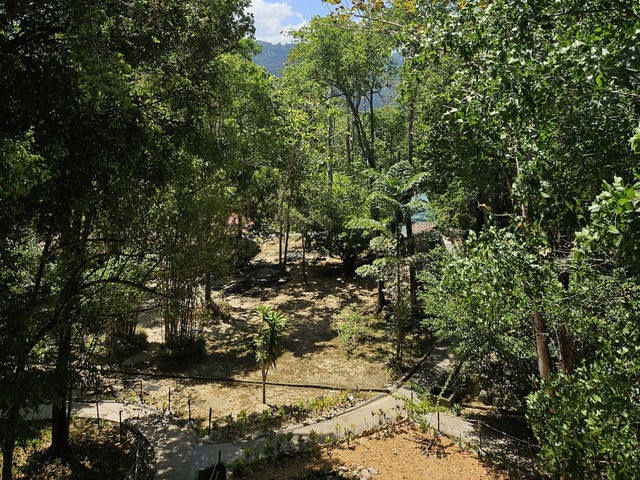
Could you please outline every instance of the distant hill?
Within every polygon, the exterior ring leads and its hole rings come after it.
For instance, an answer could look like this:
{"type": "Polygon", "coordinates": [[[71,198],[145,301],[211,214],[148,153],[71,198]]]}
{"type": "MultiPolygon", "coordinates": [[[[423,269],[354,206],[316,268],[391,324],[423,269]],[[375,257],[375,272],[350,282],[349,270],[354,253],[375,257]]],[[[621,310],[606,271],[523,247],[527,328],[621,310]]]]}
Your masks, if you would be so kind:
{"type": "Polygon", "coordinates": [[[262,48],[262,52],[252,58],[257,65],[263,66],[271,75],[279,76],[284,68],[289,52],[294,45],[295,44],[274,44],[262,41],[257,42],[262,48]]]}
{"type": "MultiPolygon", "coordinates": [[[[280,76],[286,64],[288,55],[294,44],[274,44],[262,41],[256,41],[262,48],[262,52],[252,58],[257,65],[263,66],[271,75],[280,76]]],[[[393,86],[383,88],[381,95],[377,95],[374,99],[374,106],[378,107],[389,104],[394,102],[397,95],[396,87],[397,79],[393,86]]],[[[392,56],[396,64],[400,65],[404,59],[398,54],[393,52],[392,56]]],[[[361,106],[364,108],[364,104],[361,106]]]]}

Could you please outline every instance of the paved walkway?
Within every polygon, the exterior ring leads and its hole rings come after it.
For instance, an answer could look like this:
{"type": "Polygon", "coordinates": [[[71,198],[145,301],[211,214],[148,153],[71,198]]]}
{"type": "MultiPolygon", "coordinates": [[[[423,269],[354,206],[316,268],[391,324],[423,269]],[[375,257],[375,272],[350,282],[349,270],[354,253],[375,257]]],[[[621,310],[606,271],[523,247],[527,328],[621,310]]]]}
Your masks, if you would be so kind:
{"type": "MultiPolygon", "coordinates": [[[[154,450],[156,463],[156,480],[187,480],[197,478],[198,472],[216,463],[220,450],[223,462],[227,465],[244,455],[245,449],[249,448],[255,452],[262,450],[268,442],[275,445],[275,438],[292,437],[291,445],[283,444],[284,448],[295,449],[301,442],[306,444],[313,435],[321,442],[328,438],[343,438],[347,435],[356,435],[397,421],[406,416],[404,399],[411,397],[411,391],[405,387],[400,387],[391,394],[383,394],[327,420],[311,424],[293,426],[249,440],[231,443],[215,443],[199,438],[184,421],[177,422],[153,408],[145,405],[114,402],[99,402],[98,407],[101,418],[115,422],[119,421],[120,415],[147,438],[154,450]]],[[[446,346],[436,346],[413,377],[427,390],[440,383],[452,366],[452,358],[446,346]]],[[[463,443],[477,443],[474,423],[448,413],[440,413],[440,430],[447,435],[461,439],[463,443]]],[[[72,410],[74,415],[83,418],[96,418],[96,403],[75,403],[72,410]]],[[[31,418],[50,418],[51,407],[43,407],[40,412],[33,414],[31,418]]],[[[429,420],[432,426],[436,425],[437,418],[434,414],[429,420]]]]}
{"type": "MultiPolygon", "coordinates": [[[[405,387],[400,387],[391,394],[383,394],[330,419],[311,424],[294,426],[273,432],[250,441],[231,443],[214,443],[198,440],[193,451],[192,479],[196,476],[198,471],[210,466],[217,461],[219,450],[222,454],[222,460],[227,466],[242,455],[247,446],[254,452],[262,450],[269,440],[274,445],[274,436],[286,437],[288,433],[292,438],[292,445],[297,447],[301,438],[307,443],[312,434],[317,437],[318,441],[323,441],[327,438],[343,438],[347,435],[356,435],[397,421],[406,417],[405,400],[411,397],[411,390],[405,387]]],[[[446,346],[436,346],[413,376],[427,391],[447,377],[452,365],[453,358],[446,346]]],[[[440,430],[447,435],[460,439],[465,443],[475,443],[477,439],[474,424],[462,418],[446,413],[440,413],[440,430]]],[[[437,415],[426,420],[435,428],[437,423],[437,415]]],[[[283,445],[285,449],[289,446],[283,445]]]]}

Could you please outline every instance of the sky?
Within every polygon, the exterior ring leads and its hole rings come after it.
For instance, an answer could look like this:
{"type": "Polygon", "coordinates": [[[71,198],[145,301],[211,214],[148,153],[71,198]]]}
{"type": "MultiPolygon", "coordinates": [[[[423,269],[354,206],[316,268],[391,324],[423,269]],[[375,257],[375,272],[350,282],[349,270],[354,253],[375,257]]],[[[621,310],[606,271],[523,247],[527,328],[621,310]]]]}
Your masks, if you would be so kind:
{"type": "Polygon", "coordinates": [[[330,12],[330,7],[325,4],[320,0],[252,0],[252,4],[249,10],[254,15],[256,31],[255,35],[256,39],[274,43],[291,43],[291,39],[286,35],[286,31],[299,28],[306,24],[314,15],[318,14],[323,16],[330,12]]]}

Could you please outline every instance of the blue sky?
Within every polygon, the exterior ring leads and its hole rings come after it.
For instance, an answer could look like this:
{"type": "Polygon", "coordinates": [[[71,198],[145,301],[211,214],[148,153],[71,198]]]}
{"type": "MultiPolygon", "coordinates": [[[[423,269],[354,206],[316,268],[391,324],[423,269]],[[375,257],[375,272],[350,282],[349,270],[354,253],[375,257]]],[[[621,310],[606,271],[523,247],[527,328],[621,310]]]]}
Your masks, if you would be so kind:
{"type": "Polygon", "coordinates": [[[250,11],[254,14],[256,31],[255,35],[257,39],[274,43],[291,43],[286,34],[281,32],[292,29],[299,28],[309,21],[314,14],[325,15],[331,11],[329,7],[320,0],[252,0],[250,11]]]}

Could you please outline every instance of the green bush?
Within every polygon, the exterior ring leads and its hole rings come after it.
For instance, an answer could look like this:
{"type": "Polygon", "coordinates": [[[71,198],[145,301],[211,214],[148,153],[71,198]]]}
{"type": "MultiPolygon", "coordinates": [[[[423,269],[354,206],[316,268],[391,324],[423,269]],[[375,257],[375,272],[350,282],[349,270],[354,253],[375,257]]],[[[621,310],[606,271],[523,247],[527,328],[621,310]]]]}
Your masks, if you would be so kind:
{"type": "Polygon", "coordinates": [[[157,348],[156,353],[162,360],[183,360],[198,357],[204,355],[206,348],[205,336],[199,335],[192,338],[187,337],[174,340],[170,346],[165,344],[157,348]]]}
{"type": "Polygon", "coordinates": [[[572,377],[556,376],[528,398],[528,417],[541,449],[539,456],[542,472],[554,477],[564,476],[577,479],[598,478],[622,479],[638,478],[638,466],[640,462],[640,388],[637,380],[640,375],[640,344],[628,347],[622,346],[612,353],[611,357],[599,359],[586,366],[578,368],[572,377]]]}
{"type": "Polygon", "coordinates": [[[363,313],[360,307],[355,304],[351,304],[340,312],[337,327],[338,339],[344,344],[350,346],[355,346],[371,338],[371,330],[368,325],[369,317],[363,313]]]}
{"type": "Polygon", "coordinates": [[[138,328],[135,334],[129,338],[114,338],[107,342],[105,346],[105,352],[108,357],[121,358],[138,351],[143,350],[148,346],[148,337],[146,332],[143,328],[138,328]]]}

